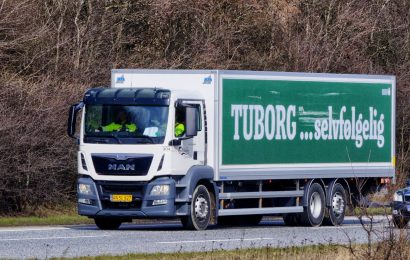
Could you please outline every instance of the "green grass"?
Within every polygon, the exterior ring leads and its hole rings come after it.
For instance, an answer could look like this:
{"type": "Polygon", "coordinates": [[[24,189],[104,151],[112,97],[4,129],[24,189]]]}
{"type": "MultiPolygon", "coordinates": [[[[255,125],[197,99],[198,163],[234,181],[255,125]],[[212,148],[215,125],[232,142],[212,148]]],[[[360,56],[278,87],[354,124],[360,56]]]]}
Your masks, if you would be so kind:
{"type": "Polygon", "coordinates": [[[94,223],[93,220],[86,217],[75,215],[56,215],[54,216],[49,216],[41,217],[37,216],[17,217],[0,217],[0,227],[21,226],[29,226],[50,225],[68,225],[83,224],[87,224],[94,223]]]}
{"type": "Polygon", "coordinates": [[[382,215],[391,214],[391,209],[390,207],[386,207],[386,208],[381,207],[379,208],[362,208],[364,209],[359,208],[355,208],[353,213],[347,214],[353,216],[366,215],[364,214],[373,215],[382,215]]]}
{"type": "Polygon", "coordinates": [[[93,219],[78,215],[76,205],[74,204],[65,204],[61,205],[57,205],[51,208],[42,207],[34,209],[28,211],[32,213],[20,213],[19,215],[3,216],[0,215],[0,227],[21,226],[28,226],[51,225],[66,225],[87,224],[94,223],[93,219]]]}
{"type": "Polygon", "coordinates": [[[69,258],[69,259],[82,260],[101,260],[114,259],[118,260],[141,259],[199,259],[276,259],[301,259],[305,260],[312,259],[330,259],[335,260],[352,258],[349,253],[348,249],[339,246],[331,245],[321,245],[319,246],[312,246],[294,247],[282,248],[266,247],[258,249],[223,250],[216,250],[208,252],[190,252],[166,253],[144,254],[129,254],[117,256],[109,255],[90,257],[69,258]]]}
{"type": "Polygon", "coordinates": [[[399,256],[408,256],[410,253],[410,245],[407,239],[403,239],[394,244],[393,248],[390,247],[389,241],[371,244],[371,246],[360,244],[352,245],[351,247],[347,246],[328,244],[330,245],[321,245],[299,246],[280,248],[270,246],[261,248],[226,250],[214,250],[206,252],[187,252],[165,253],[139,254],[113,255],[92,256],[73,258],[67,258],[74,260],[105,260],[112,259],[119,260],[142,259],[173,259],[177,260],[182,259],[192,260],[231,259],[239,260],[246,259],[297,259],[310,260],[317,259],[334,260],[357,259],[384,259],[393,253],[399,256]]]}

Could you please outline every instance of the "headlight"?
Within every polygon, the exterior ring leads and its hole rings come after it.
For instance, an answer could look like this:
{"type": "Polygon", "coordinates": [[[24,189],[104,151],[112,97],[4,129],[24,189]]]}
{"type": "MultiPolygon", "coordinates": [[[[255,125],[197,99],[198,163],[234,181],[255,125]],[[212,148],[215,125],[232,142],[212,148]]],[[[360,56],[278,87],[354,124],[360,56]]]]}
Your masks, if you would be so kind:
{"type": "Polygon", "coordinates": [[[169,195],[169,185],[155,185],[152,189],[150,193],[150,195],[169,195]]]}
{"type": "Polygon", "coordinates": [[[403,202],[403,197],[402,193],[400,193],[396,192],[395,194],[394,192],[394,196],[393,201],[399,202],[403,202]]]}
{"type": "Polygon", "coordinates": [[[78,188],[79,193],[87,195],[93,195],[93,190],[92,192],[91,185],[89,184],[80,184],[79,183],[78,188]]]}

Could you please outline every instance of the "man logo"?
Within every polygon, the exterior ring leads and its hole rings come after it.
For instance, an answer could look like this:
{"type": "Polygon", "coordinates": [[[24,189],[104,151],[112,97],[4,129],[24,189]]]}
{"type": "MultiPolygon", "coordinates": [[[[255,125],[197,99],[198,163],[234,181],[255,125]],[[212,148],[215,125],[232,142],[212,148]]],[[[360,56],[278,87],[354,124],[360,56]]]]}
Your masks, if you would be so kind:
{"type": "Polygon", "coordinates": [[[135,171],[135,164],[108,164],[108,171],[135,171]]]}

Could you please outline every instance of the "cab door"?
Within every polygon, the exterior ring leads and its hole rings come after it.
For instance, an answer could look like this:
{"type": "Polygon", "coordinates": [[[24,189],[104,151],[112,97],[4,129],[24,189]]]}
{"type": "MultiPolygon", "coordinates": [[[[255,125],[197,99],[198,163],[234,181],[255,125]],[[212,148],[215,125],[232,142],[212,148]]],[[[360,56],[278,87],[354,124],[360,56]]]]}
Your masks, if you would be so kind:
{"type": "Polygon", "coordinates": [[[206,120],[204,112],[204,100],[178,100],[176,109],[175,110],[175,120],[174,137],[181,140],[181,144],[178,146],[178,150],[181,155],[187,157],[192,160],[194,165],[202,165],[206,164],[206,120]],[[187,135],[186,129],[188,122],[189,118],[187,118],[187,107],[196,114],[195,118],[196,122],[195,122],[197,131],[195,135],[191,137],[187,135]],[[184,124],[185,132],[180,136],[178,136],[180,133],[180,124],[184,124]]]}

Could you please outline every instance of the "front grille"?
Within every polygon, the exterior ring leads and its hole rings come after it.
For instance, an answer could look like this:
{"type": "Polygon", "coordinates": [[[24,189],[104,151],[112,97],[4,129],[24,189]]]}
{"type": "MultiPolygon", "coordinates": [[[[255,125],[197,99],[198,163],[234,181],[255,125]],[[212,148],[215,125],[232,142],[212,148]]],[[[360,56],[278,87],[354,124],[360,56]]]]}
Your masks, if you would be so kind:
{"type": "Polygon", "coordinates": [[[128,203],[122,203],[124,202],[117,203],[119,202],[102,201],[102,205],[103,209],[112,209],[117,210],[115,209],[122,210],[139,210],[141,207],[141,201],[136,201],[128,203]]]}
{"type": "Polygon", "coordinates": [[[119,154],[93,154],[92,157],[93,163],[97,174],[102,175],[114,175],[119,176],[123,175],[128,176],[143,176],[147,175],[153,159],[153,154],[133,154],[129,155],[119,154]]]}
{"type": "Polygon", "coordinates": [[[121,183],[119,184],[100,184],[101,190],[101,192],[105,194],[106,193],[111,194],[116,193],[130,194],[128,193],[138,194],[142,197],[143,196],[144,186],[145,185],[141,185],[129,184],[121,183]]]}
{"type": "Polygon", "coordinates": [[[101,181],[97,181],[96,183],[103,210],[104,209],[110,209],[133,210],[139,210],[141,207],[142,200],[144,196],[145,192],[146,182],[123,182],[101,181]],[[133,201],[131,202],[111,202],[110,199],[112,194],[123,194],[132,195],[133,201]]]}

